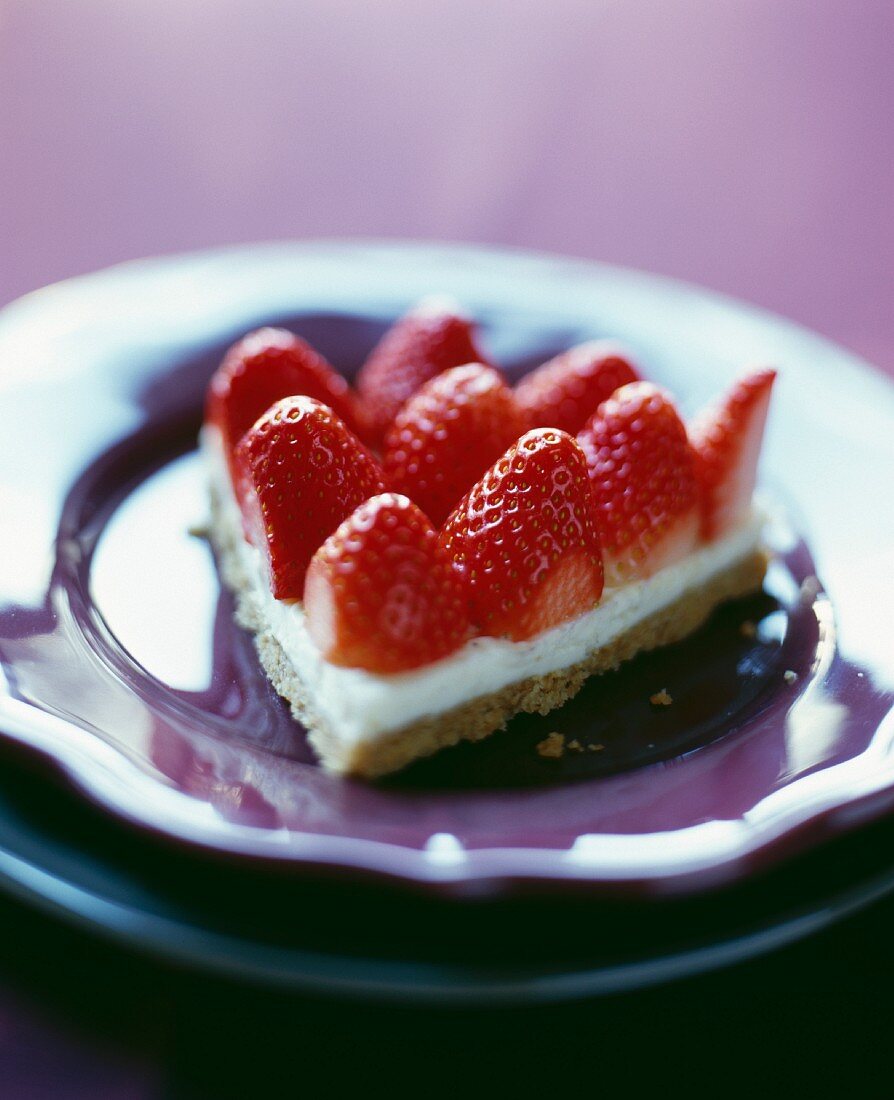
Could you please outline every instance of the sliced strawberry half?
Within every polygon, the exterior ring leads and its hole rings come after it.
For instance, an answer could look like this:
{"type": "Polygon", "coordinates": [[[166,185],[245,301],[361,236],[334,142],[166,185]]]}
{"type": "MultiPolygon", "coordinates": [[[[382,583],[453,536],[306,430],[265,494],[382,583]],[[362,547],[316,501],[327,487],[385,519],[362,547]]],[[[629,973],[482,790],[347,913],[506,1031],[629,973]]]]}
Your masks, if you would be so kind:
{"type": "Polygon", "coordinates": [[[523,435],[473,487],[451,515],[442,531],[441,542],[468,591],[473,622],[486,634],[522,641],[587,611],[599,601],[603,587],[602,553],[594,520],[595,508],[584,455],[574,439],[562,431],[540,428],[523,435]]]}
{"type": "Polygon", "coordinates": [[[669,395],[652,383],[636,382],[624,386],[600,406],[578,438],[585,453],[596,502],[596,517],[605,556],[606,584],[619,585],[651,574],[690,552],[698,537],[698,495],[694,458],[684,426],[669,395]]]}
{"type": "Polygon", "coordinates": [[[205,419],[219,429],[227,458],[232,467],[233,450],[241,437],[274,402],[288,396],[303,395],[312,397],[329,406],[353,431],[357,425],[356,399],[346,380],[333,369],[325,359],[301,338],[283,329],[267,327],[248,334],[229,349],[210,383],[207,397],[205,419]]]}
{"type": "Polygon", "coordinates": [[[690,427],[690,436],[695,454],[701,504],[701,532],[704,539],[712,539],[732,529],[742,521],[748,513],[756,481],[757,468],[773,384],[776,376],[776,370],[765,369],[740,378],[724,397],[701,413],[690,427]]]}
{"type": "Polygon", "coordinates": [[[402,407],[386,436],[383,454],[383,466],[389,487],[408,496],[421,507],[435,525],[440,526],[464,494],[498,457],[524,433],[526,425],[511,390],[496,371],[478,362],[446,370],[422,386],[402,407]]]}
{"type": "Polygon", "coordinates": [[[441,299],[429,299],[424,301],[398,321],[386,332],[359,372],[356,383],[363,405],[366,429],[371,440],[380,441],[401,407],[425,382],[451,367],[485,360],[475,343],[473,325],[450,303],[441,299]]]}
{"type": "Polygon", "coordinates": [[[603,341],[590,341],[570,349],[545,363],[521,379],[515,388],[516,398],[531,427],[555,427],[574,434],[581,430],[600,404],[621,386],[637,380],[639,376],[629,360],[616,345],[603,341]]]}
{"type": "Polygon", "coordinates": [[[321,544],[360,503],[384,489],[381,469],[374,457],[328,406],[310,397],[300,396],[279,400],[242,436],[235,451],[236,479],[240,485],[243,516],[249,539],[265,554],[273,595],[280,600],[302,598],[306,571],[312,557],[321,544]]]}
{"type": "Polygon", "coordinates": [[[305,607],[309,632],[328,662],[384,674],[395,673],[428,664],[454,652],[469,637],[470,625],[461,583],[439,543],[435,528],[421,510],[405,496],[385,492],[361,504],[318,549],[308,569],[305,590],[305,607]]]}

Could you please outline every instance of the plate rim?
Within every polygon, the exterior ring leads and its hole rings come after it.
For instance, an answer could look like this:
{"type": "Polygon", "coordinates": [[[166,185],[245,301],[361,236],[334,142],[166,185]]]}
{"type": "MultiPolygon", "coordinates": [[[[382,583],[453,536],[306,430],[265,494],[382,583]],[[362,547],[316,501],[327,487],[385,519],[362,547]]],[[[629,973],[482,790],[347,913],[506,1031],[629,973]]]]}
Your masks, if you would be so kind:
{"type": "MultiPolygon", "coordinates": [[[[632,873],[629,864],[567,861],[569,849],[505,847],[464,849],[456,859],[434,858],[427,850],[376,840],[290,831],[286,843],[271,843],[255,829],[223,820],[204,823],[200,831],[168,801],[163,810],[158,806],[159,783],[114,748],[85,731],[77,730],[90,744],[73,745],[69,725],[64,736],[46,732],[57,720],[41,713],[39,730],[35,725],[28,704],[7,697],[0,701],[0,735],[28,746],[59,768],[77,788],[105,811],[166,838],[217,853],[289,863],[301,869],[338,869],[369,874],[413,887],[433,889],[457,898],[515,890],[525,882],[549,883],[558,888],[582,884],[592,888],[694,892],[748,873],[752,864],[795,839],[798,849],[822,839],[829,830],[848,829],[894,810],[894,757],[868,781],[846,788],[839,784],[808,804],[793,794],[804,780],[796,780],[781,792],[792,803],[760,831],[752,823],[746,831],[748,842],[740,836],[686,864],[678,858],[670,868],[640,867],[632,873]],[[114,789],[123,777],[133,795],[146,783],[154,793],[137,813],[114,789]]],[[[515,248],[424,242],[357,240],[319,240],[242,245],[134,260],[56,283],[16,300],[0,310],[0,327],[16,323],[18,312],[90,283],[98,285],[128,273],[144,274],[198,262],[219,263],[250,255],[257,262],[279,255],[299,261],[303,256],[335,252],[341,254],[383,249],[393,256],[411,254],[504,263],[533,263],[632,282],[648,289],[661,288],[697,298],[826,349],[836,360],[892,386],[889,376],[836,343],[767,310],[683,281],[595,261],[515,248]]],[[[888,712],[875,733],[890,724],[894,741],[894,712],[888,712]]],[[[186,794],[162,788],[170,799],[192,801],[186,794]]]]}
{"type": "Polygon", "coordinates": [[[855,877],[849,875],[831,890],[803,898],[803,892],[751,920],[718,930],[713,922],[692,941],[656,947],[650,940],[646,954],[587,964],[585,960],[524,968],[505,960],[498,965],[357,955],[332,947],[266,944],[256,936],[218,928],[172,909],[168,901],[154,907],[155,889],[109,894],[94,871],[80,878],[76,847],[63,856],[61,868],[41,861],[41,849],[51,841],[25,820],[14,823],[11,846],[4,828],[0,828],[0,889],[9,897],[77,929],[166,964],[268,987],[323,995],[335,999],[396,1004],[445,1005],[452,1008],[540,1005],[642,990],[721,969],[785,948],[851,917],[894,893],[894,862],[875,860],[855,877]],[[29,843],[35,835],[39,844],[21,844],[22,829],[29,843]]]}

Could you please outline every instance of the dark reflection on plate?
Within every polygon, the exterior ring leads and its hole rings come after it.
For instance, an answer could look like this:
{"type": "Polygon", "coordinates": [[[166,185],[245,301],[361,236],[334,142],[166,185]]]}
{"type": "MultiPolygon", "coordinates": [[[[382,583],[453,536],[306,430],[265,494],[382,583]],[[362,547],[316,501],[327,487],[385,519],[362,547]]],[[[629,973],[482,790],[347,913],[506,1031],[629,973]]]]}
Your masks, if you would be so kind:
{"type": "Polygon", "coordinates": [[[618,669],[590,679],[576,697],[549,715],[523,714],[512,720],[504,730],[482,742],[462,744],[415,764],[388,782],[399,789],[537,786],[612,774],[675,757],[733,732],[745,717],[753,715],[782,679],[780,660],[786,616],[778,617],[782,606],[766,592],[722,606],[702,628],[684,642],[640,655],[618,669]],[[541,758],[535,746],[552,730],[564,735],[566,749],[560,759],[541,758]],[[668,705],[652,704],[651,697],[665,691],[672,702],[668,705]]]}

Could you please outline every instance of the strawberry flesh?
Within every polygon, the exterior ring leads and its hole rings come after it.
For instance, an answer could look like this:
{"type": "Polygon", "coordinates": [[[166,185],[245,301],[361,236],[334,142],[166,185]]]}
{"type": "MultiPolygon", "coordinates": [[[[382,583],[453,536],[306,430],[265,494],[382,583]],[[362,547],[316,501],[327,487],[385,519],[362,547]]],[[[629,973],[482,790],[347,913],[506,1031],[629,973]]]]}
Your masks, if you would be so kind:
{"type": "Polygon", "coordinates": [[[487,469],[525,430],[525,423],[511,391],[496,371],[478,362],[453,368],[440,374],[423,385],[404,405],[387,433],[383,454],[383,465],[387,484],[396,492],[405,494],[421,507],[435,525],[440,526],[464,494],[487,469]]]}
{"type": "Polygon", "coordinates": [[[694,459],[684,426],[669,395],[649,382],[636,382],[624,386],[600,406],[578,437],[586,457],[596,502],[596,517],[605,557],[606,583],[614,586],[648,576],[664,566],[687,555],[695,545],[698,532],[698,496],[694,459]]]}
{"type": "Polygon", "coordinates": [[[288,397],[274,404],[242,437],[235,451],[236,478],[241,490],[241,503],[247,536],[265,555],[273,595],[278,599],[301,599],[306,571],[312,557],[321,544],[360,503],[384,489],[381,470],[376,460],[329,407],[308,396],[288,397]]]}
{"type": "Polygon", "coordinates": [[[362,402],[365,428],[371,441],[381,441],[402,405],[427,381],[447,369],[472,362],[483,362],[484,358],[475,343],[472,324],[449,304],[437,299],[422,303],[395,323],[385,334],[373,350],[358,374],[357,387],[362,402]]]}
{"type": "Polygon", "coordinates": [[[756,480],[757,468],[772,389],[776,374],[772,368],[752,373],[738,380],[724,397],[699,415],[689,430],[695,455],[701,507],[701,535],[708,541],[736,527],[748,514],[756,480]]]}
{"type": "Polygon", "coordinates": [[[423,512],[405,496],[388,493],[376,496],[360,505],[317,550],[308,569],[305,590],[305,606],[308,630],[326,660],[340,666],[359,667],[378,674],[391,674],[429,664],[457,650],[469,636],[470,626],[461,583],[438,541],[438,534],[423,512]]]}
{"type": "Polygon", "coordinates": [[[442,544],[467,589],[473,621],[484,634],[524,640],[587,611],[598,603],[604,583],[600,544],[594,520],[595,508],[583,453],[575,440],[563,431],[540,429],[526,433],[480,478],[448,519],[441,534],[442,544]]]}
{"type": "Polygon", "coordinates": [[[616,345],[603,341],[591,341],[572,348],[550,360],[521,379],[515,388],[516,398],[531,427],[555,427],[574,434],[581,430],[600,404],[621,386],[637,380],[639,374],[616,345]]]}
{"type": "Polygon", "coordinates": [[[285,397],[299,395],[310,396],[329,406],[353,430],[357,423],[355,397],[346,380],[334,370],[324,358],[302,339],[285,330],[267,327],[250,333],[230,348],[212,379],[208,390],[205,419],[220,430],[224,451],[233,474],[233,451],[240,438],[271,405],[285,397]]]}

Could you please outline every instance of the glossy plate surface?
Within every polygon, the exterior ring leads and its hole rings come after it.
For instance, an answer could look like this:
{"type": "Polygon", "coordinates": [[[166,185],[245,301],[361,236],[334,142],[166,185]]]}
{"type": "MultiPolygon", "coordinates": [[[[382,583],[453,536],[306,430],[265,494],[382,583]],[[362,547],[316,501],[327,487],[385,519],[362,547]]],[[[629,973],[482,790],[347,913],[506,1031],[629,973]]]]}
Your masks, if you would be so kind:
{"type": "Polygon", "coordinates": [[[843,351],[783,321],[694,289],[636,273],[557,259],[455,247],[321,244],[264,247],[137,263],[40,291],[7,309],[0,319],[0,471],[5,545],[0,564],[0,650],[5,678],[0,714],[2,733],[47,754],[97,802],[140,825],[226,853],[288,861],[294,869],[354,869],[455,892],[489,892],[530,881],[652,893],[704,889],[894,807],[894,653],[890,641],[892,517],[883,502],[894,463],[894,391],[886,381],[843,351]],[[486,347],[515,376],[572,342],[609,335],[627,342],[646,375],[670,387],[690,413],[749,362],[772,362],[781,372],[763,465],[778,559],[763,595],[722,610],[696,637],[592,682],[571,704],[546,718],[522,717],[484,744],[450,750],[377,787],[325,776],[257,665],[249,639],[234,627],[207,545],[194,533],[207,514],[202,471],[193,451],[205,384],[226,345],[257,323],[286,323],[351,375],[389,321],[422,293],[451,293],[481,320],[486,347]],[[538,757],[534,745],[551,729],[604,748],[551,761],[538,757]],[[648,696],[664,687],[674,705],[653,709],[648,696]]]}

